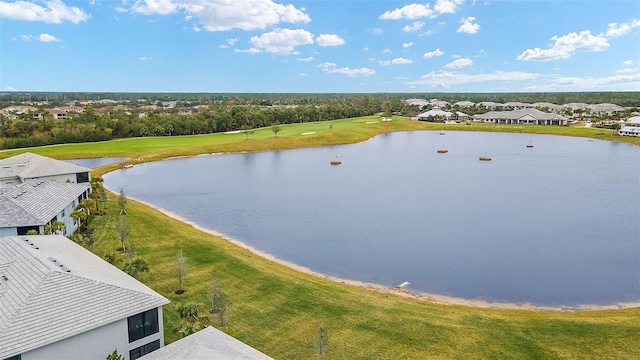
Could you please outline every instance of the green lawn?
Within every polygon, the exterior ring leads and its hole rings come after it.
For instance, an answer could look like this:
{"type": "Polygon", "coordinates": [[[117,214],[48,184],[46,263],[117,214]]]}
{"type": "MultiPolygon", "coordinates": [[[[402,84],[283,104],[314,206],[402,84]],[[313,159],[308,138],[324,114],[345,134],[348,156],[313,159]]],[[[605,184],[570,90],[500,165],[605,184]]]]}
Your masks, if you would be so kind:
{"type": "MultiPolygon", "coordinates": [[[[146,284],[172,301],[164,310],[165,336],[168,343],[180,338],[171,330],[178,320],[177,306],[189,300],[206,304],[209,285],[214,277],[220,279],[232,302],[229,330],[239,339],[276,359],[309,359],[315,357],[315,333],[322,323],[328,330],[330,343],[325,359],[487,359],[637,359],[640,351],[640,309],[579,312],[506,310],[487,309],[450,305],[441,305],[349,285],[302,273],[264,259],[225,240],[201,231],[135,201],[129,201],[127,220],[131,230],[129,237],[139,256],[149,263],[150,271],[143,280],[146,284]],[[188,259],[188,272],[185,282],[186,292],[180,296],[173,293],[178,287],[174,272],[177,254],[180,249],[188,259]]],[[[211,152],[254,151],[358,142],[385,131],[459,129],[478,131],[512,131],[550,133],[627,141],[639,145],[638,140],[612,136],[611,131],[562,127],[504,127],[478,124],[470,125],[446,125],[397,120],[391,122],[366,124],[380,118],[370,117],[330,122],[284,125],[276,139],[270,129],[259,129],[245,141],[245,134],[217,134],[204,136],[131,139],[100,143],[59,145],[28,150],[44,155],[59,158],[107,156],[124,156],[140,161],[151,161],[173,156],[185,156],[211,152]]],[[[119,246],[116,230],[118,214],[117,195],[109,195],[107,215],[94,218],[93,225],[96,236],[95,252],[99,255],[115,251],[119,246]]],[[[24,150],[0,152],[0,159],[24,150]]],[[[95,171],[101,173],[118,166],[105,166],[95,171]]]]}

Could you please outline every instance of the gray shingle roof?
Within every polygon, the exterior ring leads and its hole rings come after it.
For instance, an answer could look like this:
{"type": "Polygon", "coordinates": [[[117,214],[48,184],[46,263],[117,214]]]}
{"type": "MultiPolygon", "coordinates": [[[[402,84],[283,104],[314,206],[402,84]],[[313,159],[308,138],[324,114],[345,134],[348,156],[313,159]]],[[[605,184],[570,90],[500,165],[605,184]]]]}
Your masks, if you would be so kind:
{"type": "Polygon", "coordinates": [[[272,358],[247,345],[217,329],[210,326],[204,329],[139,358],[142,360],[205,360],[214,359],[237,360],[267,360],[272,358]]]}
{"type": "Polygon", "coordinates": [[[560,115],[553,113],[546,113],[536,109],[531,108],[525,109],[509,111],[491,111],[484,114],[478,114],[474,115],[474,119],[498,119],[502,118],[509,119],[519,119],[523,117],[528,115],[533,117],[539,120],[566,120],[566,118],[560,115]]]}
{"type": "Polygon", "coordinates": [[[78,173],[90,172],[91,169],[64,161],[54,159],[31,153],[26,152],[12,157],[0,160],[0,179],[6,178],[17,177],[23,179],[27,179],[39,177],[78,173]]]}
{"type": "Polygon", "coordinates": [[[63,209],[91,187],[89,183],[64,183],[53,181],[39,180],[35,179],[22,184],[14,188],[5,189],[1,189],[0,194],[0,227],[26,226],[29,225],[44,225],[63,209]]]}
{"type": "Polygon", "coordinates": [[[0,239],[0,313],[0,359],[32,350],[166,304],[168,300],[131,277],[65,237],[57,235],[6,237],[0,239]]]}

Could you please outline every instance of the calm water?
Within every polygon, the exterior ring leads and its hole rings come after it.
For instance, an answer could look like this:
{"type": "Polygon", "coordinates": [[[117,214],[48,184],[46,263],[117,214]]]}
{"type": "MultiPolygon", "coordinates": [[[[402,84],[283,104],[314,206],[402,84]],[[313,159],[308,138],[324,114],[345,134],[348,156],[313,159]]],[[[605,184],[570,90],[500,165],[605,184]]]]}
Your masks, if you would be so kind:
{"type": "Polygon", "coordinates": [[[412,290],[489,301],[529,302],[540,305],[612,304],[617,301],[640,301],[640,148],[627,144],[579,138],[536,135],[463,132],[403,132],[383,134],[360,144],[258,153],[199,157],[144,164],[105,175],[105,185],[114,191],[124,188],[127,195],[162,208],[259,249],[327,275],[393,286],[409,280],[412,290]],[[337,157],[343,163],[337,167],[328,163],[337,157]],[[480,155],[494,158],[489,162],[478,161],[480,155]],[[439,148],[447,148],[448,154],[437,154],[439,148]]]}

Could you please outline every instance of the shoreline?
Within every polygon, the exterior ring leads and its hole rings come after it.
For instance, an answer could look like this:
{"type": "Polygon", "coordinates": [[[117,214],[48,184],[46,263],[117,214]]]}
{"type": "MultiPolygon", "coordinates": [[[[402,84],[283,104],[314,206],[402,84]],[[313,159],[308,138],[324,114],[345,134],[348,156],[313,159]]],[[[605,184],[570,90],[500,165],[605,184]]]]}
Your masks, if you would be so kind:
{"type": "MultiPolygon", "coordinates": [[[[588,304],[547,306],[528,303],[494,302],[478,299],[469,299],[425,292],[411,292],[398,287],[388,287],[380,284],[363,282],[357,280],[340,278],[326,275],[303,266],[280,258],[264,251],[255,248],[243,242],[211,229],[206,228],[169,211],[132,197],[126,196],[130,199],[156,210],[169,217],[182,222],[198,230],[218,237],[267,260],[305,274],[369,290],[432,303],[446,305],[454,305],[488,309],[513,310],[546,311],[568,312],[589,311],[619,310],[640,308],[640,300],[636,302],[619,302],[607,305],[588,304]]],[[[114,194],[119,195],[112,190],[106,189],[114,194]]]]}

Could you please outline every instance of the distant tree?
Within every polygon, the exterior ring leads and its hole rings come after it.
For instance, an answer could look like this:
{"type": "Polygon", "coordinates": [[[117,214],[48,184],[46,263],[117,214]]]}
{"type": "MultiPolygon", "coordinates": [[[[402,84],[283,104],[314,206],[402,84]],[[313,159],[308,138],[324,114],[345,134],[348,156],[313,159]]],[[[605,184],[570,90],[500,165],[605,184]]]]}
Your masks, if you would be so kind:
{"type": "Polygon", "coordinates": [[[280,131],[281,129],[278,122],[275,122],[272,126],[271,128],[274,134],[274,138],[278,136],[277,135],[280,131]]]}
{"type": "Polygon", "coordinates": [[[325,326],[324,325],[320,325],[317,330],[316,337],[316,348],[317,358],[319,359],[324,356],[327,350],[329,338],[328,340],[328,332],[325,326]]]}
{"type": "Polygon", "coordinates": [[[119,197],[118,202],[120,210],[120,215],[126,215],[127,213],[126,209],[127,203],[127,199],[123,188],[120,188],[119,197]]]}
{"type": "Polygon", "coordinates": [[[126,263],[122,270],[139,281],[143,274],[149,272],[149,267],[146,261],[140,258],[136,258],[126,263]]]}
{"type": "Polygon", "coordinates": [[[117,349],[114,349],[114,351],[106,357],[106,360],[125,360],[125,357],[121,355],[117,352],[117,349]]]}
{"type": "Polygon", "coordinates": [[[118,221],[116,225],[116,229],[118,236],[119,239],[121,243],[121,247],[116,250],[121,251],[126,251],[127,248],[125,244],[130,232],[130,231],[126,222],[126,218],[122,215],[118,216],[118,221]]]}
{"type": "Polygon", "coordinates": [[[181,249],[178,253],[175,269],[175,275],[178,282],[178,288],[175,294],[181,294],[185,292],[183,285],[183,281],[185,276],[187,272],[187,268],[186,264],[187,260],[181,249]]]}
{"type": "Polygon", "coordinates": [[[254,133],[254,130],[248,125],[242,125],[241,130],[241,132],[245,134],[246,138],[246,140],[248,140],[248,136],[254,133]]]}

